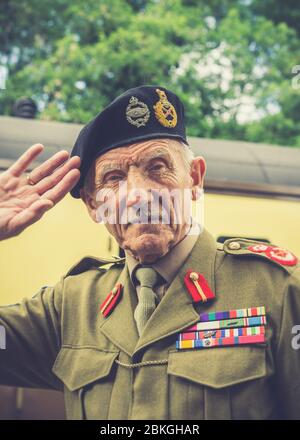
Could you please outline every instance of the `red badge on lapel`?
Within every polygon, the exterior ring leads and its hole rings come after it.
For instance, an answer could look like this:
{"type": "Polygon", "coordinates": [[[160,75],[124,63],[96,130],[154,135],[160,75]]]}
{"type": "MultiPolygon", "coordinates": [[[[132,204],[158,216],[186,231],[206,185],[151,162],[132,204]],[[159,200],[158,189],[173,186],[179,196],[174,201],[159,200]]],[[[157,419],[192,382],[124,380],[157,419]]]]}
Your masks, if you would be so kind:
{"type": "Polygon", "coordinates": [[[115,286],[103,302],[100,307],[100,310],[104,317],[107,317],[113,309],[118,301],[121,295],[123,287],[122,284],[116,284],[115,286]]]}
{"type": "Polygon", "coordinates": [[[192,297],[194,302],[205,302],[210,299],[213,299],[215,296],[214,292],[210,288],[204,276],[201,274],[193,270],[188,270],[184,278],[185,284],[189,293],[192,297]]]}

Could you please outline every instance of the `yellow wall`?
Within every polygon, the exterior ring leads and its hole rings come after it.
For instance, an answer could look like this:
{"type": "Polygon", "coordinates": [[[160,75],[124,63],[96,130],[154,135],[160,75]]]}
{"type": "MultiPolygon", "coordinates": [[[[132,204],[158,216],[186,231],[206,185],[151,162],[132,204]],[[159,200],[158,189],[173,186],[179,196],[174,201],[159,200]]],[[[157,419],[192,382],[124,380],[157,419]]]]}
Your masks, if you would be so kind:
{"type": "Polygon", "coordinates": [[[93,222],[88,213],[82,201],[73,199],[69,194],[51,210],[39,221],[24,231],[19,236],[0,242],[0,277],[1,281],[0,304],[6,304],[18,302],[24,296],[32,297],[43,285],[52,285],[76,262],[85,255],[101,256],[118,255],[118,247],[114,239],[110,238],[106,232],[105,226],[93,222]],[[113,250],[109,251],[109,242],[110,242],[113,250]]]}
{"type": "MultiPolygon", "coordinates": [[[[114,239],[109,238],[104,225],[98,225],[91,220],[83,203],[68,196],[38,222],[18,236],[0,243],[0,273],[1,281],[0,304],[16,303],[24,296],[32,297],[42,285],[52,285],[76,262],[85,255],[104,256],[118,254],[118,249],[114,239]],[[110,240],[112,249],[108,250],[110,240]]],[[[205,226],[216,237],[222,235],[266,238],[280,246],[285,246],[300,256],[300,202],[286,201],[247,197],[210,194],[205,194],[205,226]]]]}
{"type": "Polygon", "coordinates": [[[300,256],[300,202],[262,198],[210,194],[205,196],[205,207],[204,216],[205,224],[210,231],[216,238],[219,236],[236,236],[266,239],[279,246],[286,247],[300,256]]]}

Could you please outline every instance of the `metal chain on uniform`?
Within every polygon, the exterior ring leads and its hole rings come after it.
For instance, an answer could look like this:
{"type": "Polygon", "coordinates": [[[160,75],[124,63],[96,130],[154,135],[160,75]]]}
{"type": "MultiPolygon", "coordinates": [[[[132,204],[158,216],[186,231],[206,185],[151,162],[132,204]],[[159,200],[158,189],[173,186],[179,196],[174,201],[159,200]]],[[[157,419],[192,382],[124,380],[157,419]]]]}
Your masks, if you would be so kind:
{"type": "Polygon", "coordinates": [[[166,364],[168,363],[168,359],[158,360],[148,361],[144,361],[137,363],[128,364],[121,362],[116,359],[115,362],[121,366],[128,368],[134,368],[143,366],[154,365],[161,365],[166,364]]]}

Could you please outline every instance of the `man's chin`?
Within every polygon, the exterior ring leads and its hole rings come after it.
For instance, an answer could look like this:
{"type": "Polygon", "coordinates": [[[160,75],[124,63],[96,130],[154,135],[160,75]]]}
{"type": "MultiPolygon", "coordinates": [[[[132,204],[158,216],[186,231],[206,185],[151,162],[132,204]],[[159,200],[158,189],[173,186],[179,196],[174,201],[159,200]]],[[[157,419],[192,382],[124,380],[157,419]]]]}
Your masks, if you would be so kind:
{"type": "Polygon", "coordinates": [[[162,225],[131,225],[136,228],[135,230],[136,234],[130,234],[127,240],[125,239],[123,243],[123,248],[129,250],[134,256],[134,257],[142,262],[154,262],[168,252],[170,243],[173,239],[173,235],[170,230],[166,231],[167,228],[163,228],[163,232],[162,229],[162,225]],[[164,234],[162,235],[162,231],[164,234]]]}

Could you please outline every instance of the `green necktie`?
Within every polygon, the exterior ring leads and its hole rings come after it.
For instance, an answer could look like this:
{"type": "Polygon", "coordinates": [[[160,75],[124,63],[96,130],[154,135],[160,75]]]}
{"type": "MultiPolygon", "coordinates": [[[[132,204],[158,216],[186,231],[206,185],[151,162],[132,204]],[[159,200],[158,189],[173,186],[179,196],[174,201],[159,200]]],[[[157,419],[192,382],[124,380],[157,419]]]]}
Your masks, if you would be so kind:
{"type": "Polygon", "coordinates": [[[139,334],[140,336],[148,320],[156,307],[155,298],[156,300],[156,295],[153,288],[159,279],[159,275],[157,271],[150,267],[141,267],[136,270],[135,275],[140,284],[140,289],[138,297],[138,304],[135,310],[134,314],[134,318],[136,322],[139,334]]]}

